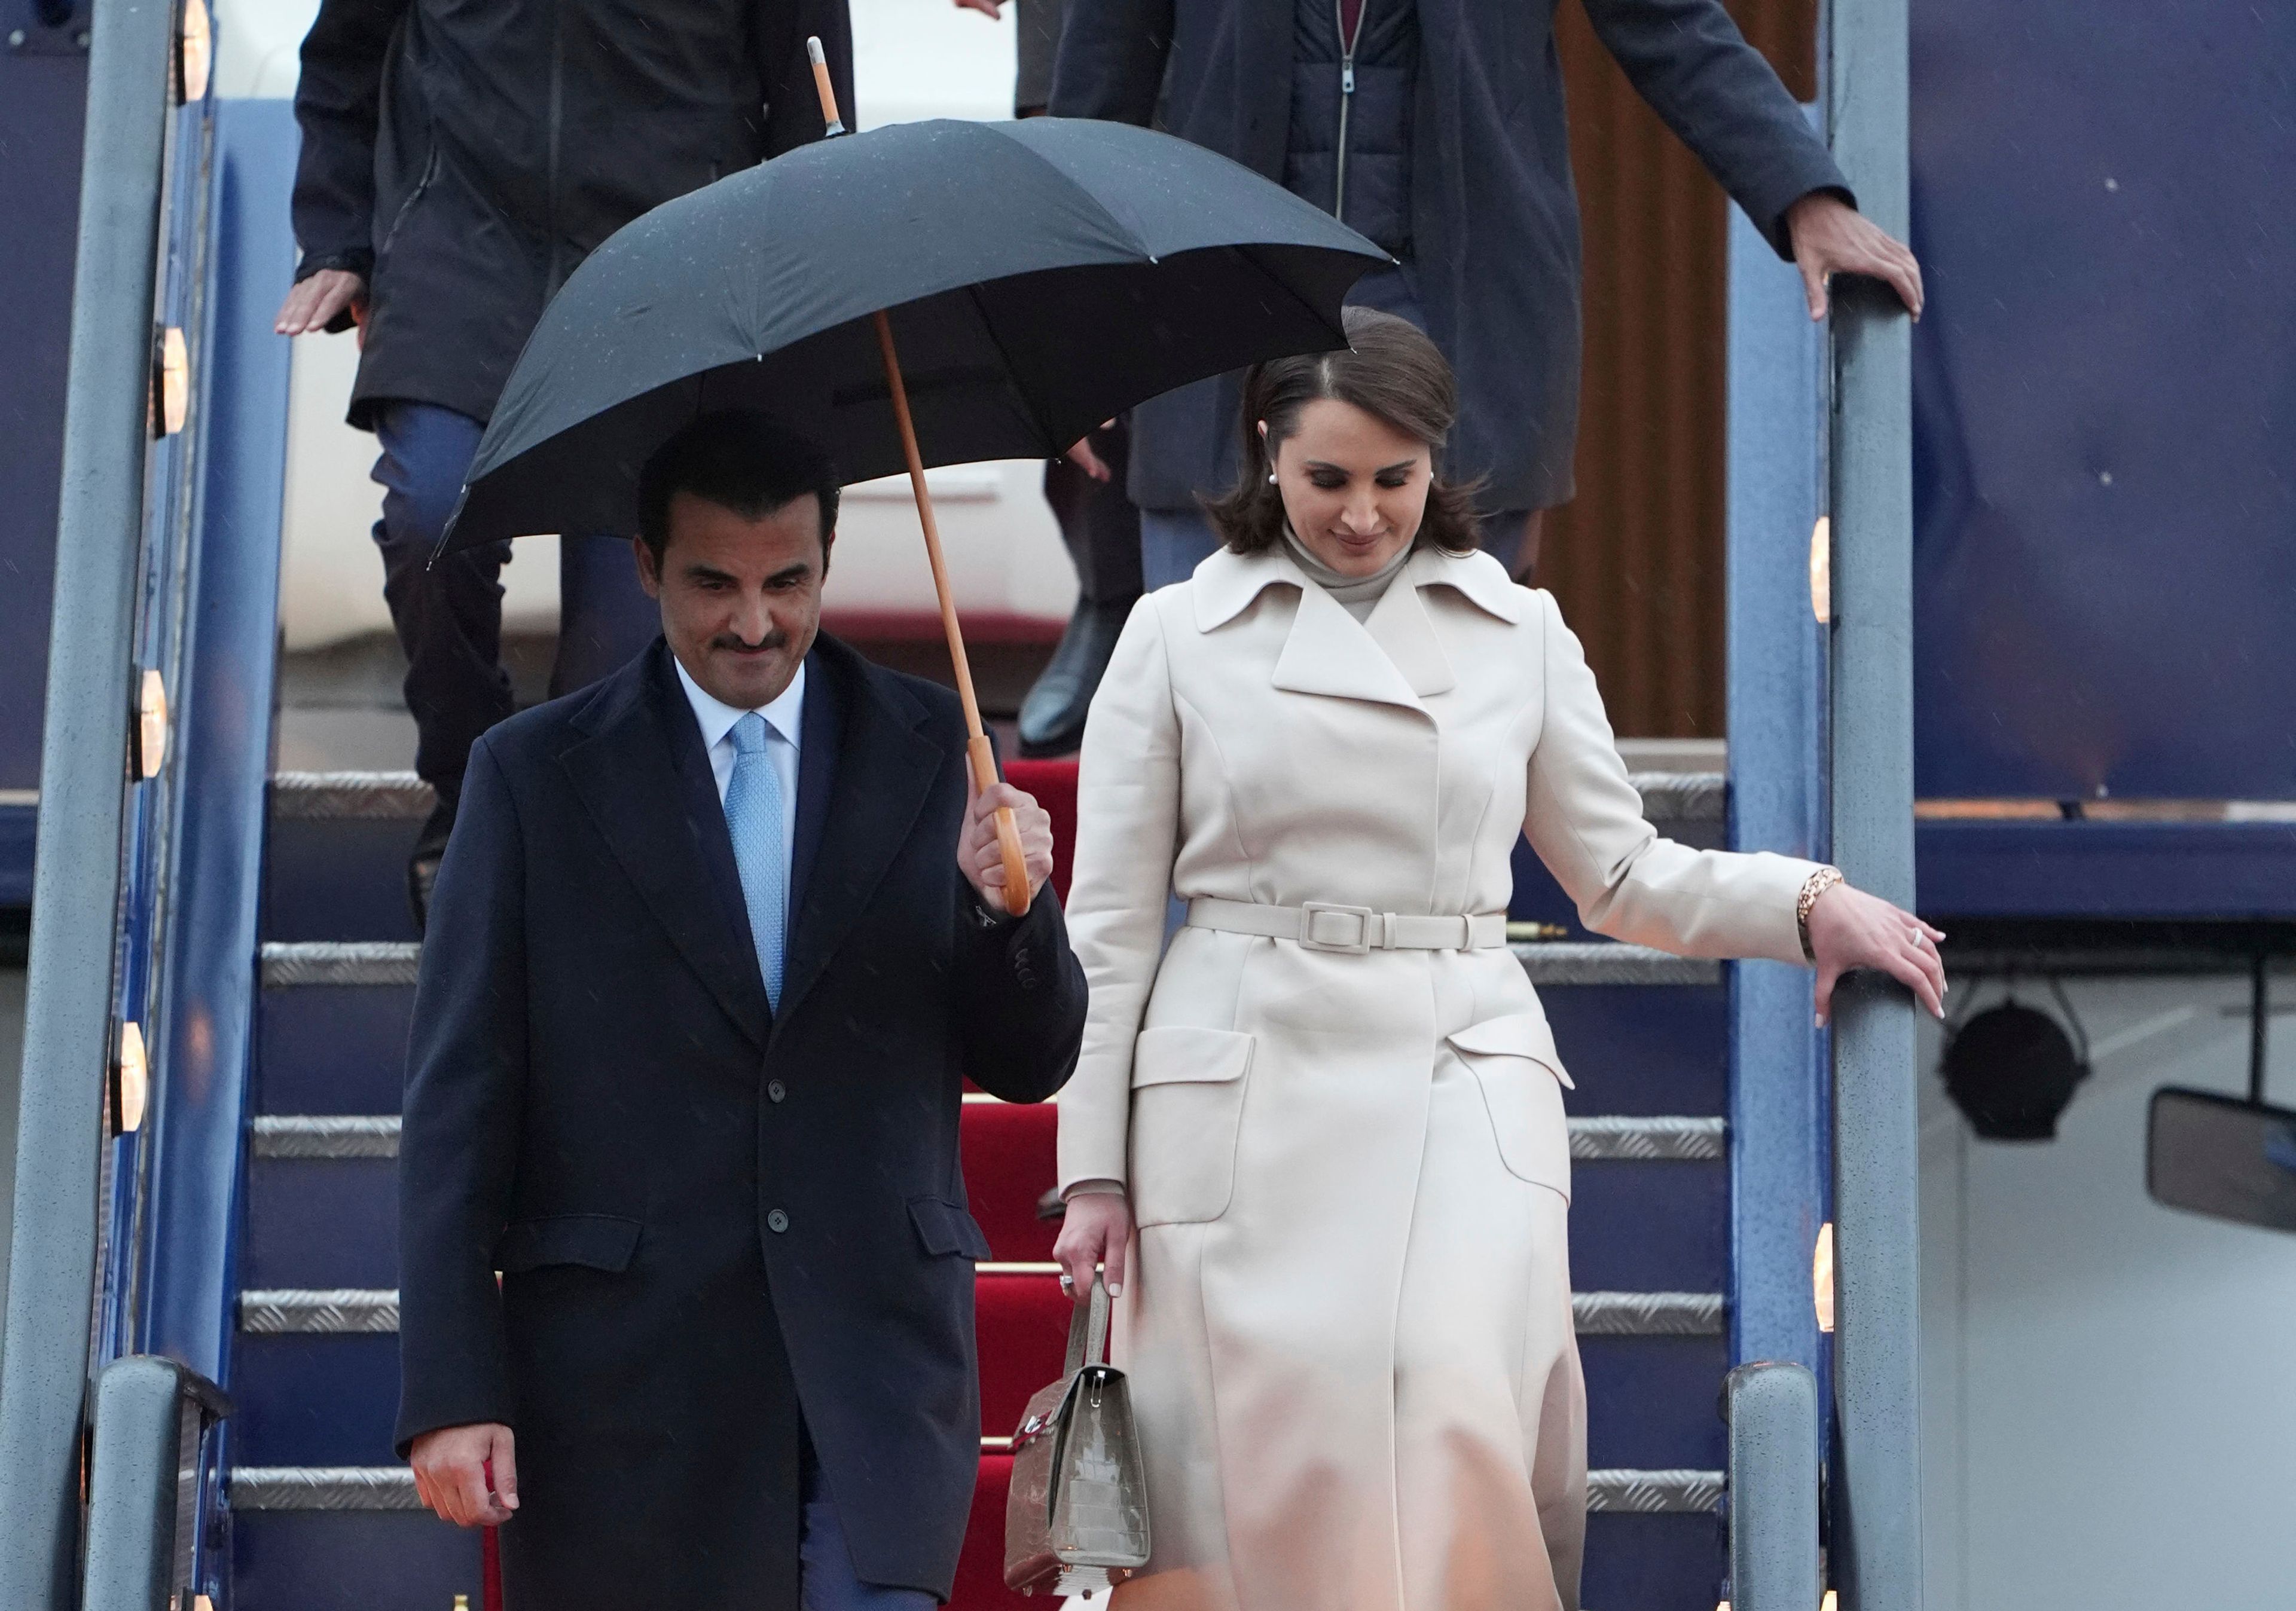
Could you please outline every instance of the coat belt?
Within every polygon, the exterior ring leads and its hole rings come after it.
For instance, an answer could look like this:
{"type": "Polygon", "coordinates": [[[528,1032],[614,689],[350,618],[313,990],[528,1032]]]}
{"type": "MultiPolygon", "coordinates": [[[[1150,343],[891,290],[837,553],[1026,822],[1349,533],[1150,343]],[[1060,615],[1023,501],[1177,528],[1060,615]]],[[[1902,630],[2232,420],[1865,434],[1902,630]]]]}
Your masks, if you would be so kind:
{"type": "Polygon", "coordinates": [[[1460,950],[1498,947],[1506,944],[1505,912],[1453,916],[1381,912],[1364,907],[1317,902],[1289,906],[1199,896],[1189,902],[1186,923],[1189,927],[1295,941],[1306,949],[1354,954],[1392,949],[1460,950]]]}

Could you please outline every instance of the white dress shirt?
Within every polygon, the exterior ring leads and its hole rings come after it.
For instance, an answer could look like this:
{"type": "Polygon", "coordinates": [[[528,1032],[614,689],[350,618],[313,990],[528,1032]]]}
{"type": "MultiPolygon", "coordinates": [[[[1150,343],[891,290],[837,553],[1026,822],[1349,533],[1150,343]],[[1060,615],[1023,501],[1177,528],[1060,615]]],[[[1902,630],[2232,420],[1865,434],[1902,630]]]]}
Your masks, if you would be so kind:
{"type": "MultiPolygon", "coordinates": [[[[802,719],[806,670],[803,661],[783,694],[757,710],[767,727],[767,757],[775,769],[780,786],[783,814],[782,850],[785,890],[789,890],[797,812],[802,719]]],[[[703,690],[673,655],[677,675],[699,725],[722,806],[729,786],[737,755],[731,731],[747,711],[726,705],[703,690]]]]}

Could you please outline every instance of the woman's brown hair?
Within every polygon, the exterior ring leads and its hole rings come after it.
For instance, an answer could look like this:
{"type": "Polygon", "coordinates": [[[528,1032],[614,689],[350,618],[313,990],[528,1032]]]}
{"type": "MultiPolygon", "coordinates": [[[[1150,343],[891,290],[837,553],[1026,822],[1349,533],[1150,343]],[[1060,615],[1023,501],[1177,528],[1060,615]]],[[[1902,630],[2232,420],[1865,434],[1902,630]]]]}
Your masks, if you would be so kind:
{"type": "Polygon", "coordinates": [[[1208,516],[1228,549],[1243,555],[1264,552],[1280,544],[1287,519],[1279,489],[1270,480],[1275,452],[1298,429],[1300,413],[1312,401],[1329,399],[1349,403],[1428,446],[1435,464],[1425,511],[1413,546],[1434,546],[1453,553],[1472,552],[1480,544],[1472,487],[1448,484],[1440,475],[1440,454],[1457,415],[1456,388],[1450,367],[1431,341],[1407,320],[1382,312],[1352,306],[1344,311],[1343,326],[1350,345],[1342,350],[1272,360],[1254,366],[1245,376],[1240,415],[1240,480],[1226,496],[1205,503],[1208,516]]]}

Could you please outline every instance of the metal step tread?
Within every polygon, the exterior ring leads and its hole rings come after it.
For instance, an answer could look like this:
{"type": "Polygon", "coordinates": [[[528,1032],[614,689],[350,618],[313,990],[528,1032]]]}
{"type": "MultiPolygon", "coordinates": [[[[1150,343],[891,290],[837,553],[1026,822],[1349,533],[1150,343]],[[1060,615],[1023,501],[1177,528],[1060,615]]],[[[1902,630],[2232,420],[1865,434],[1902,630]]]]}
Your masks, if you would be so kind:
{"type": "Polygon", "coordinates": [[[283,771],[275,774],[271,781],[271,810],[275,817],[288,820],[351,820],[420,821],[427,817],[437,802],[434,791],[412,771],[283,771]]]}
{"type": "MultiPolygon", "coordinates": [[[[1718,1116],[1577,1116],[1568,1119],[1570,1157],[1578,1161],[1712,1161],[1726,1157],[1726,1122],[1718,1116]]],[[[252,1120],[252,1154],[258,1159],[352,1159],[392,1158],[398,1155],[401,1122],[398,1116],[260,1116],[252,1120]]]]}
{"type": "Polygon", "coordinates": [[[324,941],[321,942],[265,942],[260,952],[260,981],[265,988],[308,986],[403,986],[415,984],[422,949],[418,942],[361,941],[324,941]]]}
{"type": "MultiPolygon", "coordinates": [[[[1680,957],[1644,947],[1606,942],[1525,942],[1510,946],[1533,983],[1541,985],[1713,985],[1722,981],[1721,963],[1709,959],[1680,957]]],[[[261,950],[261,981],[266,987],[317,986],[405,986],[415,983],[422,952],[419,942],[358,941],[265,942],[261,950]]]]}
{"type": "MultiPolygon", "coordinates": [[[[361,1336],[397,1333],[400,1322],[397,1289],[340,1288],[247,1289],[240,1296],[240,1330],[250,1336],[361,1336]]],[[[1573,1294],[1574,1327],[1580,1336],[1619,1337],[1716,1336],[1723,1331],[1726,1310],[1725,1297],[1719,1293],[1595,1291],[1573,1294]]],[[[981,1266],[989,1275],[1036,1274],[1051,1280],[1058,1266],[981,1266]]]]}
{"type": "MultiPolygon", "coordinates": [[[[234,1513],[414,1511],[422,1509],[408,1468],[388,1467],[237,1467],[230,1472],[228,1501],[234,1513]]],[[[1724,1471],[1690,1468],[1658,1469],[1606,1468],[1587,1472],[1587,1504],[1589,1511],[1652,1515],[1710,1513],[1718,1507],[1726,1486],[1724,1471]]],[[[983,1439],[985,1444],[1007,1443],[1005,1439],[983,1439]]]]}
{"type": "Polygon", "coordinates": [[[402,1128],[400,1116],[257,1116],[251,1122],[251,1152],[258,1159],[338,1159],[396,1158],[402,1128]]]}
{"type": "Polygon", "coordinates": [[[1722,982],[1722,963],[1710,959],[1683,957],[1642,946],[1607,941],[1589,942],[1528,942],[1513,944],[1510,948],[1534,985],[1545,986],[1604,985],[1714,985],[1722,982]]]}
{"type": "MultiPolygon", "coordinates": [[[[419,821],[428,816],[435,803],[434,791],[412,771],[283,771],[272,779],[272,809],[275,816],[294,820],[368,820],[419,821]]],[[[1726,777],[1720,772],[1643,771],[1630,773],[1630,780],[1642,797],[1646,817],[1663,822],[1720,822],[1726,814],[1726,777]]]]}

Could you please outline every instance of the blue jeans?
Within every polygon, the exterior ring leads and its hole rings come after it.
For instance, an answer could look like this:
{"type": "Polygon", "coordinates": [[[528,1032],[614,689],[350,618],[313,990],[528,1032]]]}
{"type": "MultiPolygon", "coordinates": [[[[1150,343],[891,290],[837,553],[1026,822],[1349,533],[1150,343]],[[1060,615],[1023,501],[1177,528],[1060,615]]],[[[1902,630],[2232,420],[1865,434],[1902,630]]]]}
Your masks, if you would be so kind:
{"type": "MultiPolygon", "coordinates": [[[[1209,519],[1198,511],[1140,511],[1143,581],[1147,591],[1187,579],[1196,567],[1219,545],[1209,519]]],[[[1487,516],[1482,522],[1481,547],[1513,574],[1529,512],[1516,510],[1487,516]]]]}
{"type": "Polygon", "coordinates": [[[801,1448],[800,1611],[937,1611],[936,1596],[920,1590],[884,1587],[863,1582],[856,1576],[836,1505],[827,1492],[808,1438],[801,1448]]]}
{"type": "MultiPolygon", "coordinates": [[[[418,732],[415,769],[449,806],[457,797],[471,747],[480,734],[513,711],[511,686],[501,665],[501,568],[511,557],[507,541],[452,554],[429,565],[483,433],[479,422],[455,411],[420,402],[391,402],[378,409],[375,424],[381,454],[371,474],[384,489],[381,518],[373,529],[384,562],[386,599],[408,667],[403,691],[418,732]]],[[[618,668],[651,643],[660,629],[659,609],[642,590],[626,538],[575,536],[560,540],[562,630],[549,688],[551,697],[575,691],[618,668]]]]}

